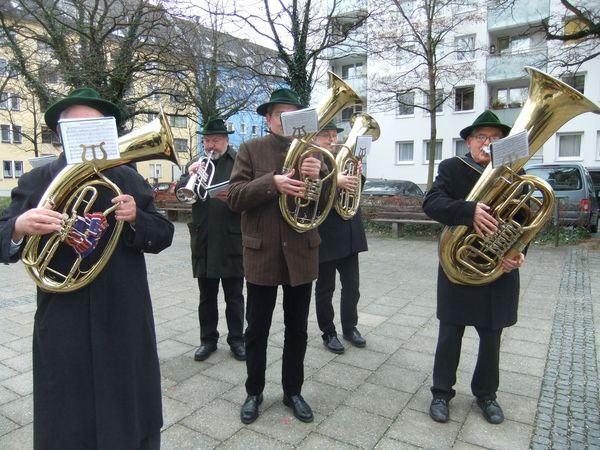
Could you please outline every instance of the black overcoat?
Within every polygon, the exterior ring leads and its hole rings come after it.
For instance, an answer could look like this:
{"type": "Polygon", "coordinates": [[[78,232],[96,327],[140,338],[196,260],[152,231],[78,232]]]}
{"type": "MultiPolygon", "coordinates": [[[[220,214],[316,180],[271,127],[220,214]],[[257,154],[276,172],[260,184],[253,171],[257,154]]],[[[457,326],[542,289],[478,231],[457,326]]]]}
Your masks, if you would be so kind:
{"type": "MultiPolygon", "coordinates": [[[[134,196],[137,206],[135,230],[126,224],[108,264],[93,282],[73,293],[49,293],[38,290],[33,336],[34,434],[35,449],[78,450],[84,449],[127,450],[138,448],[142,439],[158,431],[162,425],[161,385],[152,307],[148,285],[144,253],[157,253],[170,245],[174,231],[173,225],[158,213],[154,207],[152,189],[135,170],[125,165],[102,172],[125,193],[134,196]]],[[[12,201],[0,220],[0,252],[2,262],[13,262],[19,258],[20,252],[11,257],[9,253],[11,237],[16,217],[27,210],[36,207],[47,186],[65,164],[62,155],[58,160],[23,175],[12,193],[12,201]]],[[[102,188],[93,211],[100,211],[109,206],[114,193],[102,188]]],[[[88,258],[92,264],[100,257],[100,246],[88,258]]]]}
{"type": "Polygon", "coordinates": [[[333,207],[324,222],[318,228],[319,234],[321,238],[321,244],[319,248],[319,264],[344,258],[353,253],[363,252],[368,250],[367,242],[359,209],[351,219],[344,220],[333,207]]]}
{"type": "MultiPolygon", "coordinates": [[[[519,294],[519,273],[517,269],[502,275],[495,281],[486,285],[476,286],[455,284],[448,279],[440,265],[438,269],[437,302],[437,318],[443,322],[460,325],[468,325],[498,329],[516,324],[519,294]]],[[[465,156],[449,158],[440,163],[437,177],[425,198],[423,208],[427,215],[437,221],[449,226],[458,225],[472,226],[476,202],[468,202],[464,200],[479,178],[484,169],[473,160],[469,154],[465,156]]]]}
{"type": "MultiPolygon", "coordinates": [[[[208,196],[206,201],[197,200],[192,206],[192,222],[188,224],[190,235],[190,241],[193,277],[223,278],[243,277],[242,252],[240,220],[240,214],[230,210],[226,202],[208,196]]],[[[216,184],[229,180],[236,156],[236,152],[229,146],[227,150],[220,158],[213,162],[215,166],[215,173],[211,184],[216,184]]],[[[186,184],[189,179],[189,174],[183,174],[176,188],[186,184]]]]}

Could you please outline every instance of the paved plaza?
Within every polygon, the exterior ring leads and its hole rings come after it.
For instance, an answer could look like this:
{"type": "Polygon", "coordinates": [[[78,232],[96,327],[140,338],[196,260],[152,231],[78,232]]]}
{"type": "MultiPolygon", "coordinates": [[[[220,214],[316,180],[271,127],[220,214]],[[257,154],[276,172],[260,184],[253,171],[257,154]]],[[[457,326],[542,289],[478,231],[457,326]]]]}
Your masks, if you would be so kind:
{"type": "MultiPolygon", "coordinates": [[[[258,421],[244,426],[239,419],[240,406],[245,398],[245,365],[232,357],[227,344],[223,302],[221,308],[219,349],[205,362],[194,362],[193,354],[200,341],[197,314],[198,288],[191,271],[187,227],[177,222],[174,245],[159,255],[147,255],[148,273],[153,300],[162,377],[164,420],[162,449],[361,449],[600,449],[600,428],[598,371],[600,356],[600,252],[583,246],[531,247],[521,274],[522,289],[518,323],[503,333],[499,400],[507,417],[502,425],[489,425],[483,418],[470,392],[470,379],[477,352],[477,334],[470,328],[465,335],[455,398],[451,401],[451,421],[445,424],[434,423],[428,416],[432,364],[438,325],[435,315],[437,241],[369,237],[370,252],[361,254],[361,294],[358,327],[367,340],[367,348],[359,349],[347,345],[343,355],[330,354],[323,346],[312,304],[303,396],[313,408],[316,420],[308,425],[297,420],[282,403],[281,362],[283,339],[283,318],[280,302],[276,308],[268,349],[267,383],[258,421]]],[[[35,307],[35,290],[20,263],[0,268],[0,449],[28,450],[32,448],[32,380],[31,337],[35,307]]]]}

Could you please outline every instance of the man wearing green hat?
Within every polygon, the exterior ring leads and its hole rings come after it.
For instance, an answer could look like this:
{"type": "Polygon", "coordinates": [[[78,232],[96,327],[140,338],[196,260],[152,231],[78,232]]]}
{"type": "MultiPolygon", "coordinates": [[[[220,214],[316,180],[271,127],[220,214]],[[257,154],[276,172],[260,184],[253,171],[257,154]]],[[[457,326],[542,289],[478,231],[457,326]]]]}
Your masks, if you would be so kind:
{"type": "MultiPolygon", "coordinates": [[[[200,295],[198,314],[200,326],[200,347],[195,351],[194,360],[201,361],[206,359],[217,349],[218,333],[218,300],[219,281],[222,285],[226,306],[226,317],[228,329],[227,342],[235,359],[243,361],[246,357],[243,339],[244,309],[242,253],[240,223],[240,214],[230,210],[226,204],[227,190],[212,195],[208,194],[205,201],[197,200],[192,206],[192,222],[188,224],[194,277],[198,280],[200,295]]],[[[202,132],[205,155],[211,159],[213,169],[202,168],[213,172],[211,185],[215,185],[229,180],[236,156],[236,152],[229,144],[229,135],[234,131],[228,131],[224,119],[214,118],[208,120],[202,132]]],[[[202,162],[197,159],[189,165],[187,173],[182,176],[176,187],[178,189],[186,185],[191,175],[198,171],[202,162]]]]}
{"type": "MultiPolygon", "coordinates": [[[[257,113],[264,116],[271,132],[268,135],[242,144],[231,175],[228,198],[229,205],[235,211],[241,212],[243,259],[247,291],[247,327],[245,333],[247,376],[246,384],[247,397],[241,409],[241,422],[248,424],[257,419],[265,385],[266,358],[268,337],[279,284],[283,289],[283,303],[285,330],[282,367],[283,403],[292,409],[295,417],[304,422],[312,422],[313,416],[311,408],[301,395],[304,373],[303,365],[307,342],[307,325],[312,283],[317,277],[319,236],[316,228],[300,234],[287,224],[279,210],[279,197],[282,193],[303,198],[306,183],[295,178],[294,170],[282,175],[282,170],[291,139],[282,135],[281,113],[298,110],[303,107],[296,93],[289,89],[278,89],[272,92],[270,100],[257,108],[257,113]]],[[[317,179],[320,173],[321,161],[311,156],[306,158],[301,165],[301,174],[317,179]]]]}
{"type": "MultiPolygon", "coordinates": [[[[325,220],[318,228],[322,240],[319,250],[319,274],[315,287],[315,308],[319,327],[322,333],[323,344],[330,351],[337,354],[342,354],[345,350],[337,335],[334,319],[333,296],[335,290],[336,272],[339,272],[341,285],[340,304],[340,315],[343,337],[353,345],[360,348],[365,347],[366,341],[357,329],[358,316],[357,307],[360,296],[359,285],[359,264],[358,253],[368,250],[366,238],[359,209],[351,219],[345,221],[336,210],[332,209],[325,220]]],[[[338,150],[337,143],[337,133],[344,130],[337,127],[334,122],[330,122],[313,138],[316,144],[336,154],[338,150]]],[[[355,191],[362,177],[352,176],[338,172],[337,181],[337,188],[355,191]]],[[[362,166],[358,171],[362,173],[362,166]]]]}
{"type": "MultiPolygon", "coordinates": [[[[154,208],[152,189],[136,171],[127,165],[104,170],[102,174],[118,186],[124,194],[116,196],[112,190],[99,186],[96,200],[79,225],[93,222],[98,214],[117,204],[115,214],[106,218],[108,229],[115,226],[116,219],[125,222],[121,235],[105,267],[93,281],[75,291],[54,293],[37,290],[37,305],[33,334],[33,413],[34,449],[159,449],[162,416],[160,374],[151,301],[147,281],[144,253],[158,253],[171,244],[175,227],[154,208]]],[[[49,184],[65,165],[65,157],[62,153],[56,161],[23,174],[12,194],[12,200],[0,219],[0,261],[10,263],[19,260],[26,236],[45,235],[62,230],[62,204],[53,210],[50,206],[36,207],[49,184]]],[[[60,119],[79,119],[112,116],[120,122],[119,108],[89,88],[75,89],[68,96],[52,105],[45,113],[45,122],[55,132],[60,119]]],[[[73,254],[81,250],[80,246],[69,248],[64,242],[52,262],[54,267],[69,267],[73,261],[73,254]]],[[[82,257],[80,268],[84,270],[98,261],[106,244],[99,235],[98,247],[82,257]]],[[[88,239],[97,236],[90,227],[89,232],[88,239]]]]}
{"type": "MultiPolygon", "coordinates": [[[[438,272],[437,303],[437,317],[440,321],[438,339],[434,362],[432,391],[433,399],[430,406],[430,416],[435,422],[447,422],[449,418],[449,402],[455,395],[456,371],[459,363],[464,326],[474,326],[479,336],[479,348],[476,366],[471,380],[471,390],[485,418],[489,423],[498,424],[504,420],[504,414],[496,399],[496,394],[499,384],[499,357],[502,329],[516,323],[519,293],[519,269],[526,257],[521,253],[513,259],[505,258],[502,263],[504,274],[495,281],[484,285],[464,285],[451,282],[440,265],[438,272]]],[[[464,200],[478,180],[491,158],[489,145],[509,134],[510,127],[502,123],[492,111],[484,111],[472,124],[461,131],[460,136],[466,140],[469,153],[461,157],[454,157],[441,161],[436,179],[425,197],[423,208],[428,216],[448,226],[463,225],[472,227],[479,236],[492,236],[497,229],[497,221],[489,212],[489,206],[482,203],[464,200]]]]}

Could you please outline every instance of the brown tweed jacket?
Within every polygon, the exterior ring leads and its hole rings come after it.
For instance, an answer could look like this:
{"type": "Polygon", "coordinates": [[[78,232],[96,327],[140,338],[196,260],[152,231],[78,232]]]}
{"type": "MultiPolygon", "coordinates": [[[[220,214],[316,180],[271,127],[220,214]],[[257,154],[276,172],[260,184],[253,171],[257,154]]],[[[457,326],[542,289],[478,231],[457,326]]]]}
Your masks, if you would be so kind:
{"type": "Polygon", "coordinates": [[[316,229],[303,233],[296,232],[284,221],[279,208],[279,195],[274,182],[274,175],[281,173],[290,140],[274,135],[268,135],[242,144],[235,162],[231,175],[228,196],[228,203],[231,209],[241,213],[241,223],[244,271],[246,279],[253,284],[270,286],[283,285],[297,286],[316,280],[318,273],[318,252],[320,238],[316,229]]]}

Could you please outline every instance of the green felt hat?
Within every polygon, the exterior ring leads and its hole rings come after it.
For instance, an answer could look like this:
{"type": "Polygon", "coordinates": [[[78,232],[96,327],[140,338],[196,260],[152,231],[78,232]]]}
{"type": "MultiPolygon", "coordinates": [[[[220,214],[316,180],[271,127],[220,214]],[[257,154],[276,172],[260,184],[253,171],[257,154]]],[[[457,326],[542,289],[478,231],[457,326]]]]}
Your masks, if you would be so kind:
{"type": "Polygon", "coordinates": [[[285,104],[296,105],[299,109],[306,108],[300,101],[298,94],[294,91],[290,89],[286,88],[282,88],[276,90],[271,93],[270,99],[268,102],[264,103],[257,107],[257,113],[262,116],[266,116],[268,105],[281,104],[285,104]]]}
{"type": "Polygon", "coordinates": [[[342,128],[337,127],[337,125],[332,121],[331,121],[323,127],[320,131],[333,130],[334,130],[339,133],[340,132],[344,131],[344,129],[342,128]]]}
{"type": "Polygon", "coordinates": [[[74,90],[66,97],[56,102],[49,107],[45,113],[45,121],[47,126],[51,129],[56,132],[58,121],[62,112],[68,108],[75,105],[81,105],[88,106],[97,110],[105,116],[114,116],[118,125],[121,120],[121,113],[118,107],[114,104],[107,100],[103,99],[97,91],[91,88],[80,88],[74,90]]]}
{"type": "Polygon", "coordinates": [[[511,127],[507,125],[502,123],[498,117],[490,110],[486,110],[476,118],[472,125],[469,126],[460,131],[460,135],[465,141],[474,129],[484,127],[494,127],[499,128],[502,132],[504,137],[510,133],[511,127]]]}
{"type": "Polygon", "coordinates": [[[214,119],[209,119],[203,129],[199,134],[206,135],[231,134],[235,131],[228,131],[224,120],[219,118],[214,119]]]}

